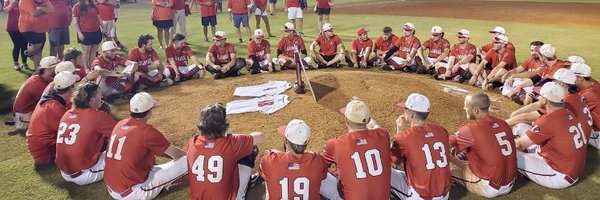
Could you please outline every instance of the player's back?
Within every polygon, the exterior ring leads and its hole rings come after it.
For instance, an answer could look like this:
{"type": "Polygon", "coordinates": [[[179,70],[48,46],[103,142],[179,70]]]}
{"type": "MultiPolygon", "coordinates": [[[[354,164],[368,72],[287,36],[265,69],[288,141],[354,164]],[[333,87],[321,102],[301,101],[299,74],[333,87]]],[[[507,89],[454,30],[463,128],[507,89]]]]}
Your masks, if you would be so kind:
{"type": "Polygon", "coordinates": [[[591,134],[593,124],[592,115],[592,114],[586,103],[584,102],[583,98],[578,94],[580,93],[570,93],[565,96],[565,107],[569,110],[574,114],[576,118],[578,118],[581,124],[581,127],[585,134],[586,138],[589,138],[591,134]]]}
{"type": "Polygon", "coordinates": [[[320,191],[321,182],[326,176],[328,164],[324,157],[314,152],[306,152],[300,155],[295,155],[290,152],[285,152],[271,151],[262,157],[260,163],[260,173],[267,185],[267,194],[266,199],[274,200],[287,199],[293,199],[298,197],[305,200],[320,200],[319,189],[320,191]]]}
{"type": "Polygon", "coordinates": [[[344,199],[389,199],[390,193],[390,172],[391,168],[390,151],[390,138],[388,132],[383,129],[379,128],[377,129],[356,131],[347,133],[329,140],[326,144],[325,149],[324,156],[327,160],[336,164],[338,174],[340,181],[340,190],[341,194],[344,199]]]}

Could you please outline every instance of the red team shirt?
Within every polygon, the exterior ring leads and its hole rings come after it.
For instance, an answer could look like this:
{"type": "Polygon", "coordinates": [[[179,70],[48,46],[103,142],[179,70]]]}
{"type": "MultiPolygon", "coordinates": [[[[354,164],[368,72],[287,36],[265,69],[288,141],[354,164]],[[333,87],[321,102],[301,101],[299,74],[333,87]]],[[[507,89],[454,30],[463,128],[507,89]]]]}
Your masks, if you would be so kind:
{"type": "Polygon", "coordinates": [[[65,113],[62,117],[59,127],[63,131],[59,131],[56,150],[56,164],[61,171],[67,174],[72,174],[91,167],[97,162],[101,154],[101,150],[104,140],[109,138],[116,123],[115,119],[106,112],[92,108],[73,108],[65,113]]]}
{"type": "Polygon", "coordinates": [[[174,48],[173,44],[169,44],[165,50],[166,61],[169,67],[178,66],[187,66],[188,64],[188,60],[193,54],[191,50],[188,46],[184,46],[184,47],[180,49],[174,48]],[[171,63],[169,59],[173,59],[176,63],[171,63]]]}
{"type": "Polygon", "coordinates": [[[254,2],[255,6],[263,12],[267,11],[266,10],[267,2],[267,0],[254,0],[254,2]]]}
{"type": "Polygon", "coordinates": [[[600,86],[596,83],[594,83],[594,84],[586,88],[581,88],[579,94],[583,97],[584,101],[587,105],[591,112],[593,122],[593,126],[594,130],[599,131],[600,131],[600,86]]]}
{"type": "Polygon", "coordinates": [[[171,4],[173,4],[173,0],[152,0],[153,8],[152,6],[151,18],[152,20],[157,21],[172,20],[173,18],[173,9],[170,7],[166,7],[158,6],[157,4],[161,2],[167,2],[171,4]]]}
{"type": "Polygon", "coordinates": [[[329,1],[331,0],[317,0],[317,8],[326,8],[324,9],[330,8],[330,6],[329,1]]]}
{"type": "Polygon", "coordinates": [[[544,67],[540,68],[542,69],[538,71],[538,75],[542,77],[542,79],[552,78],[552,76],[558,69],[563,68],[568,68],[569,66],[566,62],[561,60],[557,60],[555,64],[551,66],[546,66],[544,63],[544,67]]]}
{"type": "MultiPolygon", "coordinates": [[[[15,4],[10,11],[5,10],[4,12],[7,12],[8,16],[7,15],[6,27],[6,31],[9,32],[16,31],[18,32],[19,31],[18,26],[18,22],[20,13],[19,8],[19,3],[15,3],[15,4]]],[[[8,1],[5,1],[3,6],[5,7],[9,5],[12,2],[8,1]]]]}
{"type": "Polygon", "coordinates": [[[270,44],[267,40],[263,39],[260,44],[257,44],[254,39],[248,43],[247,50],[248,54],[248,58],[250,58],[250,56],[255,55],[257,58],[257,60],[261,61],[265,59],[265,55],[268,54],[270,54],[270,44]]]}
{"type": "Polygon", "coordinates": [[[50,2],[54,8],[54,12],[50,13],[47,15],[48,19],[48,24],[49,28],[64,28],[69,26],[69,21],[71,20],[71,16],[69,14],[69,8],[71,5],[71,1],[67,0],[51,0],[50,2]]]}
{"type": "Polygon", "coordinates": [[[21,87],[15,98],[13,106],[13,112],[24,113],[28,113],[33,111],[41,97],[43,93],[44,89],[49,83],[51,81],[46,81],[41,75],[35,74],[26,80],[21,87]]]}
{"type": "Polygon", "coordinates": [[[294,55],[295,47],[297,47],[299,51],[306,50],[303,39],[300,36],[294,35],[290,37],[283,37],[278,41],[277,50],[281,51],[283,55],[294,58],[294,55]]]}
{"type": "Polygon", "coordinates": [[[30,15],[32,11],[36,10],[36,5],[45,5],[46,7],[53,8],[52,4],[47,0],[41,0],[37,2],[34,0],[19,0],[19,7],[20,15],[18,19],[18,28],[20,32],[28,32],[43,33],[48,32],[49,28],[48,23],[48,15],[44,14],[36,16],[30,15]]]}
{"type": "Polygon", "coordinates": [[[436,125],[429,124],[427,125],[411,127],[397,134],[394,137],[392,153],[392,161],[397,164],[404,163],[408,184],[423,198],[430,198],[443,196],[449,192],[451,185],[451,178],[450,169],[448,161],[448,156],[450,156],[448,149],[448,133],[443,127],[436,125]],[[427,157],[432,159],[428,162],[427,157]]]}
{"type": "Polygon", "coordinates": [[[185,9],[185,0],[174,0],[173,3],[172,9],[175,10],[181,10],[185,9]]]}
{"type": "Polygon", "coordinates": [[[540,59],[537,59],[531,56],[530,57],[522,61],[521,65],[520,66],[524,68],[527,71],[537,70],[542,68],[544,64],[540,59]]]}
{"type": "Polygon", "coordinates": [[[379,129],[357,131],[345,133],[326,142],[322,155],[330,162],[336,164],[339,181],[339,188],[342,198],[347,200],[382,199],[389,199],[390,193],[391,164],[390,155],[390,136],[384,129],[378,128],[379,129]],[[367,162],[373,162],[372,168],[369,168],[367,162]]]}
{"type": "Polygon", "coordinates": [[[284,0],[286,4],[286,7],[300,7],[300,0],[284,0]]]}
{"type": "Polygon", "coordinates": [[[368,47],[373,47],[373,42],[370,38],[366,38],[368,39],[364,41],[360,41],[360,39],[356,38],[354,38],[351,43],[351,46],[352,50],[356,51],[357,57],[361,58],[365,56],[367,46],[368,47]]]}
{"type": "Polygon", "coordinates": [[[88,5],[86,14],[80,13],[80,4],[76,3],[73,8],[73,17],[78,17],[79,22],[75,22],[75,23],[79,23],[80,29],[83,32],[95,32],[100,31],[100,28],[98,18],[98,13],[99,13],[98,9],[95,9],[88,5]]]}
{"type": "Polygon", "coordinates": [[[470,62],[471,63],[475,63],[477,51],[477,49],[473,44],[469,43],[468,42],[465,48],[462,48],[460,44],[454,44],[450,51],[449,56],[453,56],[456,58],[455,59],[454,63],[458,63],[461,60],[470,55],[474,56],[470,62]]]}
{"type": "Polygon", "coordinates": [[[98,9],[100,17],[102,21],[106,21],[115,20],[115,12],[114,14],[115,5],[112,5],[107,2],[110,0],[106,0],[106,2],[104,3],[95,2],[98,9]]]}
{"type": "MultiPolygon", "coordinates": [[[[489,52],[493,47],[493,41],[490,42],[485,44],[481,47],[481,48],[483,52],[489,52]]],[[[513,53],[515,52],[515,48],[513,44],[510,42],[508,42],[507,46],[506,44],[506,49],[507,49],[513,52],[513,53]]]]}
{"type": "Polygon", "coordinates": [[[593,124],[592,118],[592,114],[590,110],[584,101],[584,98],[578,93],[569,93],[565,95],[564,103],[565,107],[569,110],[574,114],[576,118],[578,118],[582,126],[581,125],[582,130],[586,133],[591,133],[593,124]]]}
{"type": "Polygon", "coordinates": [[[505,62],[506,64],[503,68],[507,70],[511,70],[515,68],[516,66],[516,58],[514,52],[506,49],[501,53],[499,53],[493,50],[488,52],[484,58],[484,60],[489,61],[487,62],[491,63],[492,68],[494,68],[501,62],[505,62]]]}
{"type": "MultiPolygon", "coordinates": [[[[379,35],[376,39],[375,44],[375,48],[377,55],[384,55],[396,42],[396,41],[400,38],[393,34],[392,33],[388,39],[389,40],[384,40],[383,37],[383,35],[379,35]]],[[[396,52],[392,55],[397,56],[398,54],[398,52],[396,52]]]]}
{"type": "Polygon", "coordinates": [[[142,182],[146,181],[155,161],[155,156],[163,155],[166,150],[170,146],[170,142],[165,138],[163,134],[153,127],[140,119],[132,118],[127,118],[117,123],[114,128],[108,146],[106,155],[104,181],[110,191],[124,195],[131,191],[131,187],[142,182]]]}
{"type": "Polygon", "coordinates": [[[398,56],[402,58],[407,58],[407,57],[410,53],[412,48],[418,49],[421,45],[420,41],[416,36],[408,37],[404,37],[404,36],[400,38],[393,44],[398,48],[398,56]]]}
{"type": "Polygon", "coordinates": [[[200,5],[201,7],[200,6],[202,17],[215,16],[216,14],[216,5],[214,0],[198,0],[199,2],[204,3],[209,3],[212,5],[208,6],[204,5],[200,5]]]}
{"type": "Polygon", "coordinates": [[[56,100],[52,99],[46,101],[42,104],[38,104],[32,114],[29,127],[26,133],[27,142],[29,151],[37,162],[46,162],[51,161],[50,159],[55,156],[55,146],[60,119],[67,110],[65,106],[56,100]]]}
{"type": "Polygon", "coordinates": [[[534,127],[526,132],[527,136],[536,144],[540,145],[541,150],[538,154],[542,157],[551,168],[557,171],[568,175],[572,180],[576,180],[583,168],[585,160],[585,156],[587,149],[587,144],[582,140],[589,138],[590,133],[579,133],[578,126],[580,120],[574,116],[572,112],[565,108],[563,108],[542,116],[533,122],[534,127]]]}
{"type": "Polygon", "coordinates": [[[155,61],[159,60],[159,58],[155,50],[153,48],[151,52],[147,52],[143,53],[141,52],[140,48],[134,48],[129,51],[128,56],[128,60],[138,63],[138,67],[137,71],[145,73],[148,73],[150,65],[155,61]]]}
{"type": "Polygon", "coordinates": [[[337,51],[337,46],[342,43],[341,39],[336,35],[335,34],[331,37],[329,38],[324,34],[319,34],[316,38],[315,40],[319,46],[319,54],[326,56],[329,56],[336,55],[337,51]]]}
{"type": "Polygon", "coordinates": [[[218,46],[215,44],[213,44],[209,47],[208,52],[212,54],[215,60],[211,60],[216,64],[223,64],[231,62],[232,59],[230,54],[232,53],[236,53],[235,48],[232,44],[228,43],[224,43],[222,46],[218,46]]]}
{"type": "Polygon", "coordinates": [[[459,152],[465,152],[469,167],[474,174],[478,177],[489,181],[498,188],[509,184],[515,180],[517,174],[516,153],[516,148],[514,140],[514,136],[511,129],[505,121],[499,118],[492,116],[482,118],[472,121],[466,124],[457,131],[454,135],[450,135],[450,143],[454,145],[459,152]]]}
{"type": "Polygon", "coordinates": [[[116,57],[112,60],[108,60],[102,55],[99,56],[92,62],[92,66],[99,66],[103,69],[117,73],[118,72],[117,69],[119,66],[125,66],[127,59],[124,58],[119,56],[114,56],[116,57]]]}
{"type": "Polygon", "coordinates": [[[450,48],[450,44],[448,40],[444,38],[440,38],[437,42],[435,42],[431,39],[426,40],[423,44],[423,46],[425,49],[429,49],[429,52],[428,57],[431,58],[436,58],[440,56],[444,51],[445,49],[449,49],[450,48]]]}
{"type": "Polygon", "coordinates": [[[215,139],[208,139],[198,134],[194,136],[189,140],[187,149],[188,168],[190,172],[188,174],[190,186],[189,187],[189,199],[199,200],[208,199],[212,199],[231,200],[235,199],[239,184],[239,178],[237,162],[241,159],[252,154],[253,150],[253,137],[249,135],[229,135],[215,139]],[[216,170],[209,166],[219,166],[216,170]]]}
{"type": "Polygon", "coordinates": [[[290,152],[280,152],[275,150],[271,150],[261,158],[259,170],[268,187],[267,195],[266,199],[273,200],[300,198],[306,200],[320,200],[320,189],[321,181],[326,177],[329,164],[326,159],[319,154],[314,152],[309,152],[296,156],[290,152]],[[287,192],[285,199],[281,192],[287,192]],[[296,188],[300,189],[301,193],[297,193],[296,188]]]}
{"type": "Polygon", "coordinates": [[[241,15],[243,14],[247,14],[248,10],[248,5],[250,5],[250,1],[248,0],[228,0],[227,3],[227,8],[232,10],[230,12],[233,14],[241,15]]]}

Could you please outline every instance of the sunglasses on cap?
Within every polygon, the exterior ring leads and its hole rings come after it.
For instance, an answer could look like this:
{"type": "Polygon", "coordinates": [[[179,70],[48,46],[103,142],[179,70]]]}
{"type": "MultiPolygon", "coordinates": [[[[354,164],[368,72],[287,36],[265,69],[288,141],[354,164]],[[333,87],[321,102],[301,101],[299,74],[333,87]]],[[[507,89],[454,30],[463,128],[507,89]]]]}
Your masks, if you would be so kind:
{"type": "Polygon", "coordinates": [[[468,38],[466,36],[458,35],[457,38],[461,39],[468,38]]]}
{"type": "Polygon", "coordinates": [[[219,38],[221,39],[217,38],[214,38],[213,41],[218,42],[226,40],[224,39],[226,38],[219,38]]]}

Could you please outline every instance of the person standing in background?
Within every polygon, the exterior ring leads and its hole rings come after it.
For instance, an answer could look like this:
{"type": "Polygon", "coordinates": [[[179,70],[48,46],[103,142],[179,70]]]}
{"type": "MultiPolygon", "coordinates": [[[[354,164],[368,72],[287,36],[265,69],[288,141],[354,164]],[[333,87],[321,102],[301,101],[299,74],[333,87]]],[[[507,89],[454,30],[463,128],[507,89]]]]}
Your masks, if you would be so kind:
{"type": "Polygon", "coordinates": [[[201,15],[201,23],[203,27],[203,31],[205,39],[204,42],[209,42],[209,40],[207,34],[207,29],[209,25],[211,28],[211,37],[215,35],[216,30],[217,20],[216,13],[215,0],[198,0],[198,5],[200,5],[201,15]]]}
{"type": "Polygon", "coordinates": [[[13,46],[12,52],[13,64],[13,68],[16,70],[23,70],[28,69],[27,58],[25,54],[25,50],[27,49],[27,42],[23,35],[19,31],[18,26],[19,12],[20,14],[19,7],[19,0],[11,0],[3,2],[3,11],[6,11],[8,16],[7,17],[6,30],[11,39],[13,46]],[[22,63],[20,66],[18,62],[19,57],[19,53],[21,55],[21,59],[22,63]]]}
{"type": "Polygon", "coordinates": [[[253,0],[254,4],[256,7],[254,14],[256,18],[256,29],[260,29],[261,17],[265,24],[268,35],[268,37],[274,37],[276,36],[272,35],[266,9],[267,4],[267,0],[253,0]]]}
{"type": "Polygon", "coordinates": [[[80,0],[80,2],[74,5],[73,10],[73,17],[75,21],[75,25],[74,26],[77,33],[78,44],[80,42],[83,53],[83,65],[86,70],[91,70],[91,64],[95,58],[99,45],[102,40],[102,33],[100,27],[100,18],[99,14],[98,9],[92,0],[80,0]]]}
{"type": "Polygon", "coordinates": [[[19,30],[30,45],[26,53],[32,60],[36,69],[40,66],[41,55],[46,39],[46,32],[48,32],[48,18],[47,14],[54,12],[54,6],[47,0],[21,0],[19,3],[19,8],[20,14],[18,20],[18,28],[19,30]]]}
{"type": "Polygon", "coordinates": [[[55,56],[62,60],[63,56],[64,46],[70,44],[69,33],[69,27],[72,21],[71,12],[72,9],[70,0],[50,0],[51,4],[55,7],[55,12],[48,14],[48,23],[49,29],[48,36],[50,44],[50,49],[49,56],[55,56]]]}
{"type": "Polygon", "coordinates": [[[173,26],[170,31],[173,36],[176,32],[177,34],[177,25],[179,25],[180,29],[179,33],[186,35],[186,16],[185,9],[186,3],[185,5],[185,0],[174,0],[172,9],[173,11],[173,26]]]}
{"type": "Polygon", "coordinates": [[[329,17],[331,10],[332,5],[333,7],[333,0],[316,0],[315,11],[315,12],[318,16],[318,23],[319,33],[321,33],[323,24],[330,23],[330,17],[329,17]]]}
{"type": "Polygon", "coordinates": [[[153,24],[157,29],[157,35],[159,43],[159,50],[163,50],[164,45],[162,44],[167,44],[171,37],[170,30],[173,25],[173,12],[172,8],[173,4],[173,0],[152,0],[153,7],[152,12],[151,19],[152,17],[153,24]]]}

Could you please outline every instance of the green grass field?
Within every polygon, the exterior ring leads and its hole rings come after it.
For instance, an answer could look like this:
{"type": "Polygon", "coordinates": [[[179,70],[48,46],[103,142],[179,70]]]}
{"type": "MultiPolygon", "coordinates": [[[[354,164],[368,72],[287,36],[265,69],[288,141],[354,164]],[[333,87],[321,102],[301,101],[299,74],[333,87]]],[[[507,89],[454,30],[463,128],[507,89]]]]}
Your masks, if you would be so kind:
{"type": "MultiPolygon", "coordinates": [[[[371,30],[370,35],[374,39],[383,26],[391,26],[398,34],[403,23],[409,21],[417,25],[417,36],[423,41],[427,40],[429,28],[434,25],[442,25],[451,43],[455,42],[454,34],[458,29],[465,28],[470,30],[472,34],[471,42],[478,46],[489,40],[488,30],[500,24],[508,30],[510,41],[516,45],[518,61],[524,59],[528,54],[528,43],[533,40],[541,40],[556,46],[558,55],[561,59],[573,54],[582,55],[593,69],[593,75],[596,79],[600,78],[600,69],[593,67],[600,65],[598,40],[596,36],[600,27],[572,27],[488,21],[436,18],[368,15],[364,16],[350,15],[336,15],[335,10],[331,20],[335,31],[341,36],[347,47],[355,34],[355,29],[360,26],[364,26],[371,30]]],[[[9,136],[5,133],[14,127],[0,126],[0,182],[0,198],[1,199],[110,199],[103,182],[85,186],[78,187],[63,180],[57,169],[38,172],[33,170],[31,158],[27,151],[24,138],[20,136],[9,136]]],[[[552,190],[543,188],[527,181],[520,180],[511,194],[500,199],[597,199],[600,194],[600,170],[596,170],[599,153],[595,150],[590,148],[584,174],[576,185],[564,190],[552,190]]],[[[137,44],[137,37],[141,32],[156,35],[155,28],[150,24],[150,4],[124,4],[118,23],[118,34],[121,41],[130,49],[137,44]]],[[[2,48],[0,48],[0,84],[4,84],[15,91],[27,77],[12,69],[10,53],[12,48],[8,35],[2,30],[0,37],[2,48]]],[[[203,59],[209,44],[203,41],[199,14],[197,12],[187,18],[188,28],[188,40],[195,54],[203,59]]],[[[219,14],[217,30],[227,31],[229,41],[234,42],[239,55],[245,56],[246,45],[238,44],[233,28],[225,14],[219,14]]],[[[305,20],[306,45],[310,44],[316,32],[316,15],[306,13],[305,20]]],[[[273,33],[278,36],[283,35],[279,30],[287,20],[281,12],[270,18],[273,33]]],[[[187,197],[187,187],[179,190],[160,195],[161,199],[183,199],[187,197]]],[[[451,194],[451,198],[478,198],[455,186],[451,194]]],[[[0,29],[5,30],[6,16],[2,13],[0,29]]],[[[71,31],[71,46],[79,47],[71,31]]],[[[269,38],[272,46],[276,43],[276,38],[269,38]]],[[[154,47],[158,50],[158,43],[155,39],[154,47]]],[[[164,58],[164,52],[159,52],[159,57],[164,58]]],[[[1,102],[12,101],[3,98],[1,102]]],[[[252,18],[251,27],[255,26],[252,18]]]]}

